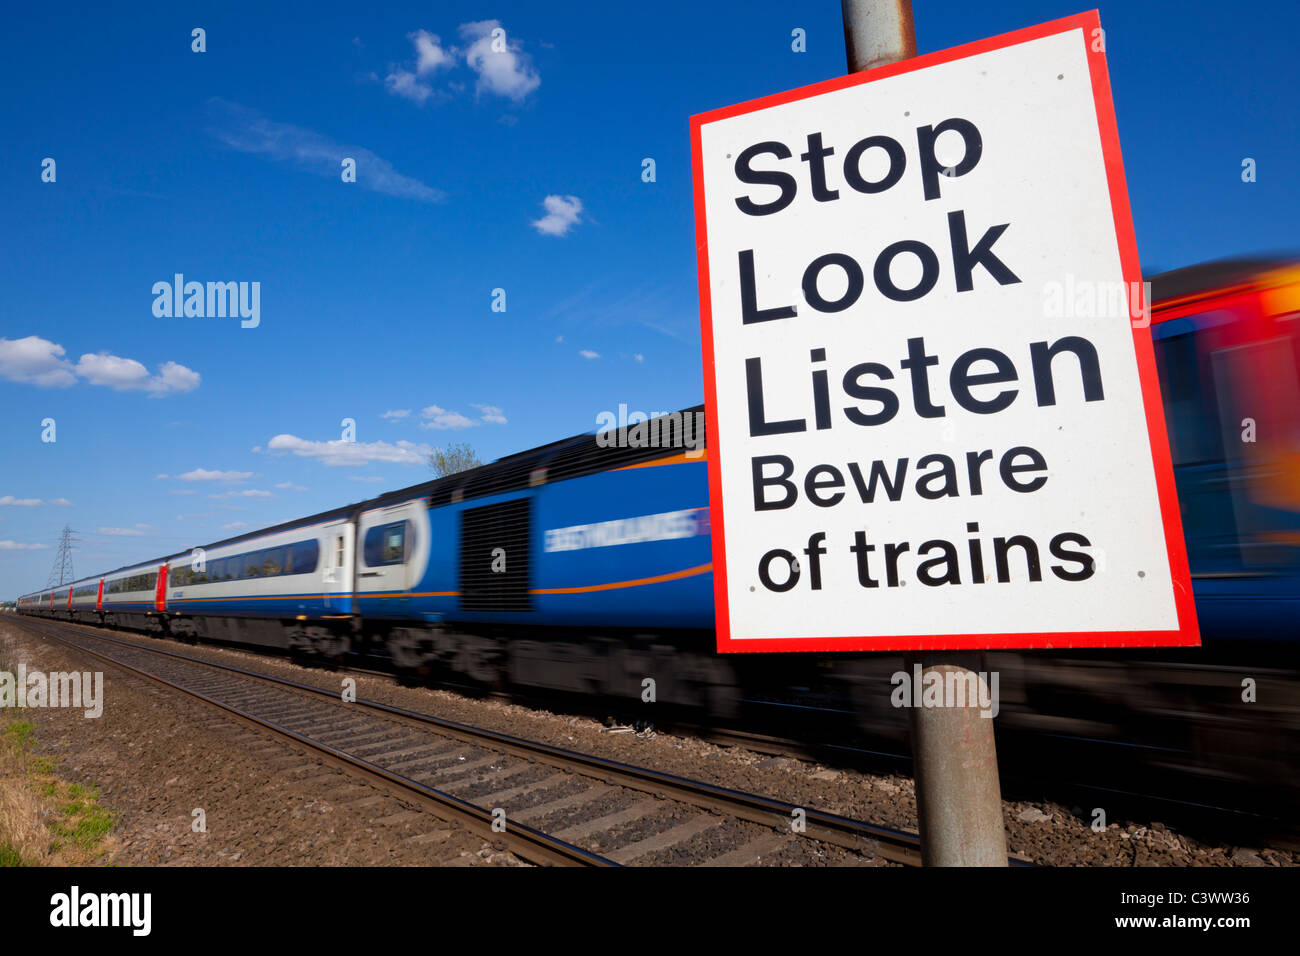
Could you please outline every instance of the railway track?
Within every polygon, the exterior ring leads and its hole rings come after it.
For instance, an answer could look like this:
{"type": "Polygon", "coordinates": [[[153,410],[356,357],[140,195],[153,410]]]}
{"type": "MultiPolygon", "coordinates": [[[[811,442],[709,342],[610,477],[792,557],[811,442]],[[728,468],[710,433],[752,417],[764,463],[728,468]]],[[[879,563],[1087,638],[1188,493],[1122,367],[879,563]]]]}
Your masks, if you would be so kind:
{"type": "Polygon", "coordinates": [[[519,738],[366,699],[345,700],[341,693],[108,635],[83,625],[23,618],[26,630],[188,695],[256,727],[297,744],[379,786],[417,802],[440,818],[459,821],[525,861],[545,865],[744,865],[778,855],[805,840],[821,845],[833,862],[920,865],[920,846],[916,835],[690,779],[519,738]]]}

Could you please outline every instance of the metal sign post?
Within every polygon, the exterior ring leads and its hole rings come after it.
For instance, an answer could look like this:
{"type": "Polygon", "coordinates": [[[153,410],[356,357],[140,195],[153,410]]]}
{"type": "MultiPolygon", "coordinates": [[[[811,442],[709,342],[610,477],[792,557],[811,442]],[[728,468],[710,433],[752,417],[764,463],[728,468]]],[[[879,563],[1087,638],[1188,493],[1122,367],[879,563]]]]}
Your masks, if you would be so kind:
{"type": "MultiPolygon", "coordinates": [[[[946,701],[943,707],[920,706],[921,686],[914,686],[910,718],[916,799],[923,860],[925,866],[1007,866],[1006,842],[992,717],[981,716],[978,700],[989,691],[962,702],[946,701]]],[[[916,41],[910,0],[841,0],[849,73],[857,72],[916,56],[916,41]]],[[[968,652],[934,652],[904,656],[906,674],[920,673],[923,682],[934,680],[939,687],[973,686],[982,680],[979,654],[968,652]]]]}

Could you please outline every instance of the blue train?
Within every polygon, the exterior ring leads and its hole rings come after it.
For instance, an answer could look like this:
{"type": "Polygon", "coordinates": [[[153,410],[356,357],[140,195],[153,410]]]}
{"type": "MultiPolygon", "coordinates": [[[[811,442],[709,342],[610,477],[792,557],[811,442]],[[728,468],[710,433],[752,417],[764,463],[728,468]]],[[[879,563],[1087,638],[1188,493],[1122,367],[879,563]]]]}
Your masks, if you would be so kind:
{"type": "Polygon", "coordinates": [[[405,670],[448,671],[488,684],[507,682],[583,692],[638,693],[650,658],[671,664],[657,691],[658,699],[698,704],[703,687],[733,685],[728,667],[712,653],[713,599],[705,450],[684,451],[683,431],[703,416],[699,407],[654,420],[654,444],[624,441],[621,448],[586,434],[362,502],[20,598],[19,611],[185,637],[278,647],[328,658],[380,645],[405,670]]]}

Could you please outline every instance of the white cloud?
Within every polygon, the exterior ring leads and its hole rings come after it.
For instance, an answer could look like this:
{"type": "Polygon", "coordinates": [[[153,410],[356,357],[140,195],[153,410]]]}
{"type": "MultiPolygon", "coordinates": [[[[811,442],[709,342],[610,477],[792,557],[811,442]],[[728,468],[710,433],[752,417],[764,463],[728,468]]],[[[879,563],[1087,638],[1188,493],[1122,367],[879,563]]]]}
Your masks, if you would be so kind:
{"type": "Polygon", "coordinates": [[[384,419],[395,420],[402,419],[408,417],[411,413],[411,409],[401,409],[397,410],[389,410],[384,412],[380,417],[384,419]]]}
{"type": "Polygon", "coordinates": [[[408,99],[421,105],[436,94],[434,90],[430,85],[421,81],[414,72],[400,68],[395,68],[385,77],[385,85],[391,94],[408,99]]]}
{"type": "Polygon", "coordinates": [[[25,507],[36,507],[44,504],[43,500],[38,498],[18,499],[10,495],[6,495],[0,498],[0,506],[25,507]]]}
{"type": "Polygon", "coordinates": [[[471,403],[472,406],[480,411],[482,421],[491,424],[508,424],[502,408],[495,406],[471,403]]]}
{"type": "Polygon", "coordinates": [[[83,355],[76,366],[76,372],[90,384],[106,386],[118,391],[147,391],[157,398],[167,394],[188,392],[197,388],[200,382],[199,374],[175,362],[166,362],[160,368],[158,376],[150,376],[146,367],[136,360],[116,356],[106,352],[83,355]]]}
{"type": "Polygon", "coordinates": [[[146,532],[139,527],[133,528],[105,527],[99,527],[96,532],[97,534],[111,536],[143,536],[146,532]]]}
{"type": "Polygon", "coordinates": [[[462,24],[459,29],[462,39],[470,44],[465,53],[465,62],[478,76],[476,91],[494,94],[519,102],[540,86],[540,75],[518,41],[510,38],[498,20],[493,19],[462,24]],[[498,36],[494,37],[492,32],[500,30],[498,36]]]}
{"type": "Polygon", "coordinates": [[[407,35],[415,47],[417,57],[415,71],[398,66],[392,67],[385,79],[385,84],[390,93],[410,100],[421,105],[433,97],[444,98],[449,94],[435,90],[427,79],[441,69],[451,69],[454,65],[457,52],[454,47],[444,47],[437,35],[421,29],[407,35]]]}
{"type": "Polygon", "coordinates": [[[79,376],[89,384],[109,387],[119,391],[147,391],[154,397],[191,391],[199,386],[202,376],[185,366],[169,361],[162,364],[157,375],[150,375],[143,363],[104,352],[83,355],[76,365],[63,357],[67,351],[62,346],[35,335],[15,340],[0,338],[0,377],[10,381],[47,387],[68,387],[75,384],[79,376]]]}
{"type": "Polygon", "coordinates": [[[191,482],[198,481],[240,482],[252,477],[253,473],[230,470],[225,471],[197,468],[186,473],[175,476],[179,480],[191,482]]]}
{"type": "Polygon", "coordinates": [[[644,355],[640,353],[636,353],[634,356],[634,360],[638,363],[644,363],[644,355]]]}
{"type": "Polygon", "coordinates": [[[349,480],[370,483],[380,483],[385,481],[384,477],[376,476],[349,476],[349,480]]]}
{"type": "Polygon", "coordinates": [[[11,540],[0,540],[0,551],[11,550],[45,550],[49,547],[45,544],[31,543],[24,543],[11,540]]]}
{"type": "Polygon", "coordinates": [[[431,429],[457,429],[471,427],[477,423],[460,413],[446,410],[436,405],[431,405],[421,410],[421,417],[426,420],[420,423],[420,428],[431,429]]]}
{"type": "Polygon", "coordinates": [[[247,489],[243,490],[233,490],[220,493],[206,495],[210,499],[249,498],[269,498],[274,497],[272,493],[268,491],[256,489],[247,489]]]}
{"type": "Polygon", "coordinates": [[[446,197],[444,193],[414,178],[398,173],[388,161],[362,147],[337,143],[311,130],[270,120],[253,110],[215,98],[208,102],[215,119],[214,135],[230,148],[294,166],[338,181],[343,158],[353,158],[357,165],[357,181],[363,188],[395,197],[435,203],[446,197]]]}
{"type": "Polygon", "coordinates": [[[69,387],[77,382],[71,363],[64,359],[65,348],[35,335],[15,340],[0,338],[0,377],[10,381],[48,387],[69,387]]]}
{"type": "Polygon", "coordinates": [[[547,195],[542,202],[547,215],[532,222],[533,227],[545,235],[562,236],[568,233],[571,228],[578,223],[583,207],[580,199],[574,196],[547,195]]]}
{"type": "Polygon", "coordinates": [[[306,487],[297,485],[290,482],[285,482],[274,485],[277,489],[297,491],[304,491],[308,490],[306,487]]]}
{"type": "Polygon", "coordinates": [[[583,357],[590,360],[598,359],[601,356],[597,352],[587,349],[583,349],[578,352],[583,357]]]}
{"type": "Polygon", "coordinates": [[[183,393],[191,391],[198,387],[201,379],[199,373],[172,361],[167,361],[159,367],[158,379],[163,392],[183,393]]]}
{"type": "Polygon", "coordinates": [[[405,465],[427,465],[427,457],[432,451],[432,446],[404,441],[389,443],[380,441],[367,443],[338,440],[324,441],[312,441],[288,434],[280,434],[271,439],[267,446],[268,451],[275,453],[291,453],[297,456],[316,459],[328,466],[360,466],[373,462],[386,462],[405,465]]]}
{"type": "Polygon", "coordinates": [[[237,521],[221,525],[221,530],[230,531],[238,531],[246,529],[248,526],[247,522],[237,521]]]}
{"type": "Polygon", "coordinates": [[[60,497],[60,498],[51,499],[50,504],[55,506],[68,507],[72,507],[73,503],[68,499],[60,497]]]}
{"type": "Polygon", "coordinates": [[[438,36],[422,29],[408,35],[417,50],[417,73],[421,76],[426,76],[444,68],[451,68],[454,64],[454,49],[444,49],[438,36]]]}

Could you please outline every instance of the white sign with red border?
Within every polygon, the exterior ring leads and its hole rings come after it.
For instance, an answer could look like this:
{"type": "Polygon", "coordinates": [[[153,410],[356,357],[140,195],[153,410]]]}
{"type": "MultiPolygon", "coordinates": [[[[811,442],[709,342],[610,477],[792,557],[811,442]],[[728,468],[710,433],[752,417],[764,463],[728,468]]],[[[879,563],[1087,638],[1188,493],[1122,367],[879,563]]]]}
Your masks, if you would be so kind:
{"type": "Polygon", "coordinates": [[[1199,639],[1099,22],[1094,12],[692,117],[692,131],[719,651],[756,651],[1190,645],[1199,639]]]}

